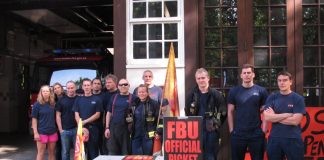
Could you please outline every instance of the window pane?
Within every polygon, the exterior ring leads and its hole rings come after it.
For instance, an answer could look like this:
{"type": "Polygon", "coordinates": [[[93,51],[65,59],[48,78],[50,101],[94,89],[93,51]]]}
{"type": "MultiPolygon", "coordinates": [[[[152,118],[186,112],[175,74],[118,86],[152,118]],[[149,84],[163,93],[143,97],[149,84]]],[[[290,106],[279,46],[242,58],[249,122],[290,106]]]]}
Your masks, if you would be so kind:
{"type": "Polygon", "coordinates": [[[220,47],[221,45],[221,34],[219,29],[205,29],[205,47],[220,47]]]}
{"type": "Polygon", "coordinates": [[[140,2],[142,3],[133,3],[133,18],[145,18],[146,16],[146,3],[144,2],[140,2]]]}
{"type": "Polygon", "coordinates": [[[304,89],[304,93],[303,93],[305,101],[306,106],[310,107],[310,106],[314,107],[319,105],[319,89],[311,88],[306,88],[308,89],[304,89]]]}
{"type": "MultiPolygon", "coordinates": [[[[324,87],[324,68],[321,68],[321,86],[324,87]]],[[[323,101],[324,103],[324,99],[322,99],[323,101]]],[[[324,105],[323,103],[322,105],[324,105]]],[[[323,96],[324,96],[324,95],[323,94],[323,96]]]]}
{"type": "Polygon", "coordinates": [[[224,28],[223,31],[223,44],[224,48],[226,46],[236,46],[237,44],[237,28],[224,28]]]}
{"type": "Polygon", "coordinates": [[[210,78],[210,82],[212,87],[216,87],[218,88],[222,87],[222,81],[221,70],[219,69],[208,69],[209,74],[210,78]]]}
{"type": "Polygon", "coordinates": [[[142,24],[138,25],[134,25],[133,28],[133,40],[146,40],[146,24],[142,24]]]}
{"type": "Polygon", "coordinates": [[[171,39],[175,39],[179,38],[176,36],[178,35],[177,28],[177,24],[175,23],[171,24],[171,23],[169,24],[164,24],[165,39],[169,40],[171,39]]]}
{"type": "Polygon", "coordinates": [[[269,64],[268,51],[269,53],[268,49],[263,49],[255,48],[254,51],[254,64],[257,66],[268,66],[269,64]]]}
{"type": "Polygon", "coordinates": [[[220,26],[221,20],[220,18],[221,14],[220,8],[206,8],[205,11],[205,26],[220,26]]]}
{"type": "Polygon", "coordinates": [[[319,106],[323,106],[324,102],[324,90],[322,87],[320,90],[320,100],[321,102],[317,105],[319,106]]]}
{"type": "Polygon", "coordinates": [[[134,43],[133,53],[134,59],[145,59],[147,58],[146,51],[146,43],[134,43]]]}
{"type": "Polygon", "coordinates": [[[303,37],[304,45],[307,45],[318,44],[318,32],[317,27],[309,26],[311,27],[303,27],[303,37]]]}
{"type": "Polygon", "coordinates": [[[219,6],[220,5],[220,1],[222,0],[205,0],[205,6],[219,6]]]}
{"type": "Polygon", "coordinates": [[[304,86],[310,87],[314,87],[319,84],[316,83],[319,82],[318,79],[318,69],[314,68],[304,68],[304,86]]]}
{"type": "MultiPolygon", "coordinates": [[[[165,44],[165,51],[164,56],[165,58],[169,58],[169,54],[171,42],[165,42],[164,46],[165,44]]],[[[172,42],[173,44],[175,55],[176,58],[178,58],[178,42],[172,42]]]]}
{"type": "Polygon", "coordinates": [[[237,24],[237,8],[235,7],[232,7],[228,8],[222,8],[222,24],[225,26],[236,26],[237,24]]]}
{"type": "Polygon", "coordinates": [[[224,49],[223,60],[223,65],[224,67],[231,66],[237,66],[238,64],[238,60],[237,49],[224,49]]]}
{"type": "Polygon", "coordinates": [[[205,52],[206,52],[205,55],[205,66],[208,67],[220,67],[221,65],[221,50],[219,49],[206,49],[205,52]]]}
{"type": "Polygon", "coordinates": [[[149,43],[149,58],[162,58],[162,43],[160,42],[156,42],[152,43],[149,43]]]}
{"type": "Polygon", "coordinates": [[[304,4],[311,3],[317,3],[319,1],[317,0],[302,0],[303,5],[304,4]]]}
{"type": "Polygon", "coordinates": [[[175,17],[179,16],[177,14],[178,11],[177,10],[177,1],[168,1],[166,2],[165,3],[165,9],[164,11],[165,17],[175,17]]]}
{"type": "Polygon", "coordinates": [[[324,26],[321,26],[320,28],[321,32],[320,30],[320,36],[321,44],[324,44],[324,26]]]}
{"type": "Polygon", "coordinates": [[[271,8],[270,14],[271,12],[271,24],[278,25],[282,25],[286,24],[286,9],[283,7],[274,7],[276,8],[271,8]]]}
{"type": "Polygon", "coordinates": [[[224,79],[223,80],[223,84],[224,84],[223,86],[227,87],[231,87],[237,85],[238,83],[238,78],[239,74],[237,69],[236,68],[234,69],[224,69],[222,74],[223,74],[224,79]]]}
{"type": "Polygon", "coordinates": [[[307,66],[311,66],[318,65],[318,49],[314,47],[315,48],[311,48],[307,47],[308,48],[304,48],[304,56],[303,61],[304,59],[304,65],[307,66]]]}
{"type": "Polygon", "coordinates": [[[268,23],[268,12],[266,7],[254,7],[254,14],[253,12],[254,20],[254,25],[257,26],[266,26],[268,23]]]}
{"type": "Polygon", "coordinates": [[[268,0],[254,0],[253,3],[254,6],[259,5],[267,5],[268,4],[268,0]]]}
{"type": "Polygon", "coordinates": [[[274,45],[286,45],[286,28],[284,27],[274,27],[272,28],[271,29],[271,44],[274,45]]]}
{"type": "Polygon", "coordinates": [[[275,88],[275,89],[279,88],[277,86],[277,77],[278,73],[284,70],[283,68],[272,68],[274,69],[270,69],[271,74],[270,75],[271,87],[275,88]]]}
{"type": "Polygon", "coordinates": [[[162,24],[149,24],[149,40],[161,40],[162,38],[162,24]]]}
{"type": "Polygon", "coordinates": [[[318,17],[317,12],[317,8],[315,7],[305,7],[304,5],[303,10],[303,23],[304,25],[311,24],[317,24],[317,19],[318,17]]]}
{"type": "Polygon", "coordinates": [[[254,45],[259,46],[264,46],[269,45],[268,40],[268,29],[265,27],[257,27],[255,28],[254,29],[254,45]]]}
{"type": "Polygon", "coordinates": [[[256,69],[255,70],[255,80],[256,84],[257,84],[264,87],[270,87],[270,79],[269,81],[270,77],[269,79],[270,76],[268,70],[269,69],[262,69],[258,68],[256,69]]]}
{"type": "Polygon", "coordinates": [[[320,11],[320,24],[324,24],[324,6],[322,5],[321,4],[320,11]]]}
{"type": "Polygon", "coordinates": [[[149,17],[162,17],[162,2],[149,2],[149,17]]]}
{"type": "Polygon", "coordinates": [[[286,55],[287,51],[286,48],[272,48],[271,59],[271,64],[274,66],[286,66],[287,62],[286,64],[286,55]]]}
{"type": "MultiPolygon", "coordinates": [[[[322,47],[321,50],[321,65],[324,65],[324,47],[322,47]]],[[[324,82],[323,85],[324,87],[324,82]]],[[[323,78],[323,80],[324,80],[324,79],[323,78]]]]}
{"type": "Polygon", "coordinates": [[[270,3],[273,4],[286,4],[286,0],[270,0],[270,3]]]}

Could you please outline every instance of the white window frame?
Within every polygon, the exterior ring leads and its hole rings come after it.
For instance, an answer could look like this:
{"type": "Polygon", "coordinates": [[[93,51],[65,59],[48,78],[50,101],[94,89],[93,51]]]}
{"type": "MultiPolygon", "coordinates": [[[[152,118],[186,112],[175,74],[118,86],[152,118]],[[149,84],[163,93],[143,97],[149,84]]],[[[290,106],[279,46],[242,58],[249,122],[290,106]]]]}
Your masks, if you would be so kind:
{"type": "MultiPolygon", "coordinates": [[[[164,58],[164,42],[174,41],[178,42],[178,56],[176,59],[176,67],[184,67],[184,31],[183,0],[177,0],[177,12],[178,17],[165,17],[143,18],[132,18],[133,8],[133,0],[127,0],[127,25],[126,29],[127,29],[126,39],[127,43],[126,56],[127,61],[126,62],[126,68],[149,67],[149,68],[160,67],[165,67],[168,62],[168,58],[164,58]],[[133,24],[146,24],[148,27],[148,24],[162,24],[162,34],[163,38],[160,40],[146,40],[142,41],[147,43],[147,54],[149,49],[149,42],[162,42],[162,58],[146,59],[133,59],[133,24]],[[176,40],[164,40],[164,24],[168,23],[177,23],[178,27],[177,29],[178,35],[176,40]]],[[[163,3],[170,0],[136,0],[136,2],[162,2],[163,3]]],[[[146,13],[148,13],[148,5],[146,8],[146,13]]],[[[162,15],[164,15],[164,11],[162,8],[162,15]]],[[[147,26],[147,37],[148,35],[148,28],[147,26]]]]}

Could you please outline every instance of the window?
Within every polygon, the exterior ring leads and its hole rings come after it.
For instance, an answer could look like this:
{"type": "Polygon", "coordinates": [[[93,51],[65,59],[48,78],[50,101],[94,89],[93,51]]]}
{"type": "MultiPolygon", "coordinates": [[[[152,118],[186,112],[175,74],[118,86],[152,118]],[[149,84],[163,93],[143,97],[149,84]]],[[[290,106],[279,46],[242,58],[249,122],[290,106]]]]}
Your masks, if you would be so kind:
{"type": "Polygon", "coordinates": [[[178,63],[184,63],[183,46],[183,38],[181,38],[183,34],[182,17],[181,19],[182,12],[181,8],[182,4],[182,0],[129,0],[129,8],[130,6],[128,17],[129,23],[128,28],[129,26],[128,32],[130,32],[128,39],[128,43],[127,60],[128,65],[153,64],[161,64],[161,60],[165,60],[166,63],[169,55],[170,44],[173,43],[174,47],[175,53],[178,63]]]}
{"type": "Polygon", "coordinates": [[[89,78],[91,80],[96,77],[96,70],[86,69],[67,69],[65,70],[61,70],[55,71],[53,72],[51,78],[50,83],[51,87],[54,83],[58,82],[64,86],[65,86],[67,82],[71,80],[75,81],[77,85],[80,85],[81,80],[85,78],[89,78]]]}
{"type": "Polygon", "coordinates": [[[304,74],[303,95],[305,98],[306,106],[323,106],[324,102],[324,55],[324,9],[324,5],[322,1],[320,2],[309,0],[303,0],[302,8],[303,16],[303,29],[303,61],[304,69],[303,67],[304,74]]]}

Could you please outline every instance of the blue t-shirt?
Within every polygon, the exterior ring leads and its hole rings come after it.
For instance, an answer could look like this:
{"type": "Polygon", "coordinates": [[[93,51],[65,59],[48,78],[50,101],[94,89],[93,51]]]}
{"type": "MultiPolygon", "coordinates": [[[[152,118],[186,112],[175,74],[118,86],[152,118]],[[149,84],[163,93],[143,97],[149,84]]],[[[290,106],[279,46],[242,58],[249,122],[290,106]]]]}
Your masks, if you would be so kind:
{"type": "MultiPolygon", "coordinates": [[[[162,91],[161,87],[155,85],[151,88],[149,88],[149,94],[150,98],[156,101],[160,104],[162,96],[162,91]]],[[[137,91],[138,87],[137,89],[136,87],[133,93],[133,94],[137,96],[137,91]]]]}
{"type": "Polygon", "coordinates": [[[131,102],[132,103],[135,99],[137,97],[131,94],[129,95],[123,95],[117,94],[113,96],[112,95],[107,109],[108,112],[112,113],[112,117],[111,122],[113,124],[126,124],[125,118],[125,114],[131,102]],[[129,104],[129,98],[131,95],[131,101],[129,104]],[[114,107],[112,109],[112,107],[114,103],[114,107]],[[116,95],[116,100],[115,98],[116,95]],[[115,111],[112,111],[113,110],[115,111]]]}
{"type": "Polygon", "coordinates": [[[144,122],[145,124],[144,117],[145,119],[144,110],[144,103],[142,102],[141,101],[137,108],[136,106],[134,117],[135,121],[135,127],[134,138],[141,137],[146,133],[145,129],[144,128],[144,122]]]}
{"type": "Polygon", "coordinates": [[[56,132],[57,131],[55,119],[55,112],[54,107],[51,106],[47,103],[46,103],[42,105],[40,103],[36,102],[33,106],[32,111],[32,117],[37,119],[37,129],[39,134],[50,135],[56,132]]]}
{"type": "MultiPolygon", "coordinates": [[[[268,97],[268,98],[266,102],[266,108],[272,107],[272,108],[276,114],[285,113],[293,113],[293,114],[297,113],[306,114],[304,99],[303,97],[294,92],[292,92],[287,95],[283,95],[279,93],[281,92],[277,92],[272,94],[268,97]]],[[[301,128],[300,126],[288,125],[282,124],[277,122],[272,124],[272,128],[270,134],[271,137],[294,138],[301,138],[301,128]]]]}
{"type": "Polygon", "coordinates": [[[112,92],[106,91],[103,93],[103,104],[105,112],[107,112],[107,108],[110,102],[111,98],[112,97],[114,97],[112,96],[116,94],[120,92],[117,90],[112,92]]]}
{"type": "MultiPolygon", "coordinates": [[[[75,102],[73,106],[73,110],[74,112],[78,112],[80,117],[83,120],[87,119],[92,116],[97,112],[103,112],[103,108],[101,99],[97,96],[92,95],[90,96],[81,96],[77,98],[76,98],[75,102]]],[[[99,124],[101,120],[97,119],[94,123],[93,121],[94,124],[99,124]]]]}
{"type": "Polygon", "coordinates": [[[75,115],[73,111],[72,112],[73,105],[77,96],[73,97],[69,97],[65,95],[63,97],[59,99],[55,106],[56,111],[61,112],[61,120],[62,128],[63,130],[67,130],[72,129],[77,127],[77,124],[75,120],[75,115]]]}
{"type": "Polygon", "coordinates": [[[228,104],[232,104],[235,106],[234,117],[234,130],[239,132],[240,131],[252,131],[260,128],[261,124],[260,112],[260,108],[264,105],[268,95],[266,89],[262,87],[255,84],[253,86],[249,88],[245,88],[241,85],[233,88],[229,91],[229,94],[227,100],[228,104]]]}

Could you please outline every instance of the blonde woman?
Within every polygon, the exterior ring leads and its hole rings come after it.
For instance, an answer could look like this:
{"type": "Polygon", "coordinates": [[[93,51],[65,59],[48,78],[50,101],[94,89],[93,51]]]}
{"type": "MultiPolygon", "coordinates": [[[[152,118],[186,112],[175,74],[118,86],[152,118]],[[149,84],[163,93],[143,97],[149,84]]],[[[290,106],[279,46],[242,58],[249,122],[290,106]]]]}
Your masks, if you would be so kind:
{"type": "Polygon", "coordinates": [[[43,160],[44,158],[46,147],[48,150],[48,160],[54,160],[55,158],[55,146],[56,142],[58,139],[57,130],[55,122],[55,114],[54,107],[55,103],[54,99],[54,95],[52,91],[48,85],[45,85],[40,88],[39,94],[38,92],[37,102],[33,105],[32,112],[32,126],[34,134],[34,140],[36,141],[37,147],[37,160],[43,160]]]}

